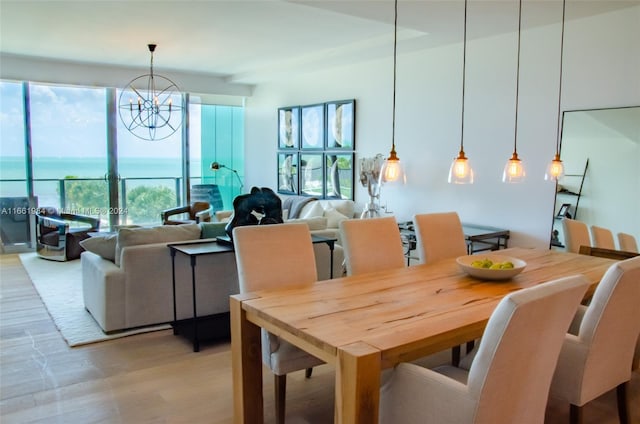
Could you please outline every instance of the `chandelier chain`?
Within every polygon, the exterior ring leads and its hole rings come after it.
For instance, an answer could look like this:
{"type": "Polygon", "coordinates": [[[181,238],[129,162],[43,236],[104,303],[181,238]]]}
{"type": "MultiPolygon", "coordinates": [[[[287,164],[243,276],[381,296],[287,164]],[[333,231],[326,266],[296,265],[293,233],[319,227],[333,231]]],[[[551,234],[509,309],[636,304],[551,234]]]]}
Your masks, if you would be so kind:
{"type": "Polygon", "coordinates": [[[566,4],[566,0],[563,0],[562,17],[561,33],[560,56],[560,64],[559,87],[557,118],[556,147],[556,156],[558,157],[560,153],[560,149],[561,127],[560,125],[561,121],[560,115],[561,111],[562,87],[563,73],[563,60],[564,42],[565,22],[566,4]]]}
{"type": "Polygon", "coordinates": [[[517,153],[517,143],[518,121],[519,86],[520,72],[520,59],[521,37],[521,32],[522,10],[522,0],[519,0],[519,10],[518,33],[517,56],[517,64],[516,87],[516,97],[515,114],[514,137],[514,155],[518,154],[517,153]]]}

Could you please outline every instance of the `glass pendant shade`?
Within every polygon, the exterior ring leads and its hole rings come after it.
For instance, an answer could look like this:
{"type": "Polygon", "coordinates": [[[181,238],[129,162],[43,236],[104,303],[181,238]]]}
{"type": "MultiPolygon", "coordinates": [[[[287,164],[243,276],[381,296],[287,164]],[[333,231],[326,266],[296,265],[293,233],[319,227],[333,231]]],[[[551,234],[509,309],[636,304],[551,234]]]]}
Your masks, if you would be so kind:
{"type": "Polygon", "coordinates": [[[468,158],[465,156],[464,151],[461,150],[458,156],[453,161],[449,171],[448,180],[449,183],[458,184],[472,184],[474,181],[474,175],[473,170],[470,165],[468,158]]]}
{"type": "Polygon", "coordinates": [[[557,181],[564,176],[564,166],[559,154],[556,154],[554,158],[547,167],[545,174],[545,180],[550,181],[557,181]]]}
{"type": "Polygon", "coordinates": [[[518,157],[517,152],[514,152],[511,158],[507,162],[504,169],[503,174],[502,181],[506,183],[518,183],[523,181],[526,176],[525,168],[522,162],[518,157]]]}
{"type": "Polygon", "coordinates": [[[404,184],[406,181],[406,176],[402,165],[399,159],[396,154],[395,149],[392,149],[388,158],[384,162],[381,169],[380,176],[380,184],[391,183],[397,183],[404,184]]]}

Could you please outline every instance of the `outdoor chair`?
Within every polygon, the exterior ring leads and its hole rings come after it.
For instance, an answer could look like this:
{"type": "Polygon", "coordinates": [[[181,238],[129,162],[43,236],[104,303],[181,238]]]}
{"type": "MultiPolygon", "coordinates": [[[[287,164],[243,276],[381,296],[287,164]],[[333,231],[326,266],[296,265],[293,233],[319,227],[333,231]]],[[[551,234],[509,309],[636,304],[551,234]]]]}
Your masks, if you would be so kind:
{"type": "Polygon", "coordinates": [[[207,202],[193,202],[189,205],[162,210],[161,214],[161,218],[163,225],[176,225],[192,223],[210,222],[213,213],[209,203],[207,202]],[[175,218],[176,215],[180,215],[180,217],[175,218]]]}

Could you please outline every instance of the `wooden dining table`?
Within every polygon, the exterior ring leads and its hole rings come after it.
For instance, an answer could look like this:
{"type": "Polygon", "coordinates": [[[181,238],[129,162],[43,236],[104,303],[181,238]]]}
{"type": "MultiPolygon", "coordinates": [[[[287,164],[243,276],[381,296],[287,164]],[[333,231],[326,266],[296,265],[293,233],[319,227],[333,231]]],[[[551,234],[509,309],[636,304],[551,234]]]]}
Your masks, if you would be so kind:
{"type": "Polygon", "coordinates": [[[263,423],[263,397],[260,328],[265,329],[335,367],[335,423],[377,423],[381,371],[402,362],[411,361],[481,337],[487,321],[500,300],[508,293],[562,277],[577,274],[584,274],[592,283],[587,295],[591,294],[607,269],[616,260],[543,249],[509,248],[499,253],[524,260],[527,264],[523,272],[509,280],[491,281],[472,278],[461,270],[453,258],[433,263],[318,282],[311,286],[253,292],[231,296],[232,367],[234,398],[234,423],[263,423]]]}

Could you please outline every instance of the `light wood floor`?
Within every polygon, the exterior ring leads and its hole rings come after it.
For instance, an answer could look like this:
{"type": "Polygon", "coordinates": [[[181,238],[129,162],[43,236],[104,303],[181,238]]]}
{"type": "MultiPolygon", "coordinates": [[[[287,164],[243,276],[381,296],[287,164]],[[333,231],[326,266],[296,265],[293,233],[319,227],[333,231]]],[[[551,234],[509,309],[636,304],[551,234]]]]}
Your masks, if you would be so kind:
{"type": "MultiPolygon", "coordinates": [[[[176,336],[169,330],[134,336],[70,349],[53,323],[16,255],[0,255],[0,420],[3,424],[24,423],[231,423],[232,417],[231,362],[228,342],[204,345],[199,353],[194,353],[186,340],[176,336]]],[[[313,378],[306,380],[302,372],[289,375],[287,401],[287,423],[331,423],[333,419],[333,368],[327,364],[314,369],[313,378]]],[[[586,406],[585,424],[617,424],[615,394],[609,393],[586,406]]],[[[640,423],[640,374],[635,372],[630,386],[632,423],[640,423]]],[[[548,407],[546,424],[568,423],[568,406],[551,400],[548,407]]],[[[264,372],[266,422],[273,423],[273,390],[271,374],[264,372]]]]}

